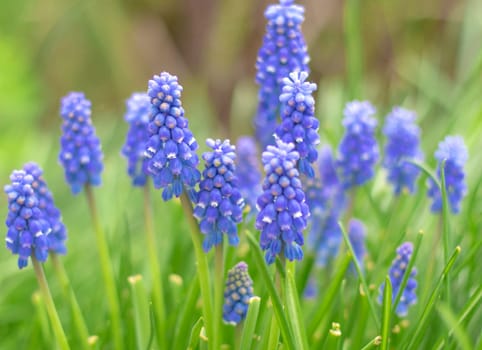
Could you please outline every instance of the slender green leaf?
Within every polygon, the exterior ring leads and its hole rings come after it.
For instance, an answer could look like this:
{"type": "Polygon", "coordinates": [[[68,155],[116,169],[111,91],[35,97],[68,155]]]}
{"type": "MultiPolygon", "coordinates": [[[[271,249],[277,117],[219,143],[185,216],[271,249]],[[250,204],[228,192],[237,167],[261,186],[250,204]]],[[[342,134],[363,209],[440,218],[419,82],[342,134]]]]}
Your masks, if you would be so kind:
{"type": "Polygon", "coordinates": [[[204,318],[200,317],[193,326],[190,333],[187,350],[191,350],[196,349],[199,343],[201,335],[201,332],[203,328],[203,319],[204,318]]]}
{"type": "Polygon", "coordinates": [[[391,318],[392,291],[392,286],[391,281],[388,274],[385,279],[382,308],[382,319],[381,338],[382,336],[381,350],[385,350],[389,349],[390,338],[391,318]]]}
{"type": "Polygon", "coordinates": [[[176,328],[175,332],[173,348],[176,349],[184,348],[187,343],[183,343],[186,341],[184,334],[188,334],[188,330],[190,325],[190,321],[192,318],[193,311],[195,310],[197,301],[199,296],[199,282],[197,276],[195,276],[192,281],[188,291],[187,296],[184,303],[177,320],[176,328]]]}
{"type": "Polygon", "coordinates": [[[293,262],[286,262],[285,296],[284,297],[286,308],[292,331],[295,338],[296,349],[308,349],[308,343],[305,329],[303,320],[301,316],[301,310],[299,302],[299,298],[294,277],[295,263],[293,262]]]}
{"type": "Polygon", "coordinates": [[[253,339],[259,312],[261,299],[256,296],[251,298],[250,297],[248,310],[245,322],[244,322],[242,334],[240,344],[240,349],[252,349],[252,343],[253,339]]]}
{"type": "Polygon", "coordinates": [[[467,334],[458,322],[456,317],[447,305],[448,304],[439,304],[436,308],[441,318],[447,326],[453,332],[447,333],[448,337],[453,333],[455,339],[457,340],[458,346],[457,348],[464,350],[470,350],[472,349],[469,338],[467,334]]]}
{"type": "Polygon", "coordinates": [[[134,312],[135,325],[137,345],[137,349],[147,349],[147,345],[149,341],[150,333],[150,319],[148,301],[146,289],[141,275],[137,275],[128,277],[128,281],[131,288],[133,308],[134,312]]]}

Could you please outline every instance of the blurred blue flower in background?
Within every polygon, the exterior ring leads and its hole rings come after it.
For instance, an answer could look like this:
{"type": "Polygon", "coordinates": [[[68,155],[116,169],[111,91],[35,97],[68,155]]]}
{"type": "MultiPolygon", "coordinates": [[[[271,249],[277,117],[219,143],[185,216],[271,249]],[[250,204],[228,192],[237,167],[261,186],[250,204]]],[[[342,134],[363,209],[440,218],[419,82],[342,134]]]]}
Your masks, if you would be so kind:
{"type": "Polygon", "coordinates": [[[407,189],[412,194],[415,189],[415,183],[420,171],[416,166],[405,161],[406,159],[415,160],[423,160],[423,155],[420,146],[420,129],[415,123],[416,115],[414,112],[398,107],[394,107],[390,114],[387,116],[383,130],[384,135],[388,138],[385,147],[385,153],[383,161],[383,165],[388,171],[388,180],[394,187],[395,194],[399,195],[403,189],[407,189]]]}
{"type": "Polygon", "coordinates": [[[355,254],[355,258],[356,258],[361,268],[363,269],[363,260],[365,256],[366,252],[365,240],[366,234],[366,229],[364,224],[359,219],[351,218],[348,225],[348,236],[351,244],[353,248],[355,254]]]}
{"type": "Polygon", "coordinates": [[[217,245],[222,244],[223,233],[227,235],[229,244],[236,246],[239,242],[236,225],[242,221],[242,213],[244,205],[244,201],[238,188],[237,181],[235,174],[235,147],[227,140],[223,141],[219,140],[207,139],[206,143],[208,147],[212,148],[213,152],[205,152],[202,156],[205,162],[205,167],[196,200],[193,215],[200,221],[200,231],[206,235],[203,244],[203,248],[205,252],[209,251],[213,245],[217,245]]]}
{"type": "Polygon", "coordinates": [[[360,186],[372,178],[374,174],[374,168],[379,156],[379,151],[377,142],[375,138],[375,130],[377,123],[376,119],[372,117],[376,110],[368,101],[355,101],[347,103],[344,112],[343,126],[345,127],[345,134],[339,146],[339,156],[337,162],[340,170],[341,182],[346,190],[355,186],[360,186]]]}
{"type": "Polygon", "coordinates": [[[301,29],[301,24],[304,20],[304,7],[295,4],[293,0],[280,0],[279,4],[269,5],[265,12],[265,16],[268,21],[262,46],[259,50],[256,65],[257,72],[256,81],[260,88],[258,94],[258,106],[254,122],[256,130],[256,137],[264,149],[269,144],[274,144],[273,135],[276,127],[280,104],[279,99],[282,86],[282,80],[294,71],[309,71],[308,63],[309,59],[307,48],[301,29]]]}
{"type": "Polygon", "coordinates": [[[296,151],[300,154],[300,158],[298,162],[298,170],[309,177],[314,177],[314,171],[311,164],[316,161],[318,154],[316,147],[320,141],[318,133],[319,123],[314,115],[315,109],[315,102],[312,94],[316,89],[316,84],[312,83],[306,81],[308,74],[307,72],[291,72],[288,77],[283,79],[283,85],[282,92],[279,98],[281,105],[281,123],[276,129],[276,134],[284,143],[294,143],[296,151]]]}
{"type": "MultiPolygon", "coordinates": [[[[389,271],[389,276],[392,286],[392,304],[401,286],[402,280],[413,252],[413,244],[410,242],[405,242],[397,248],[397,257],[393,260],[392,265],[389,271]]],[[[415,291],[417,284],[415,279],[416,271],[414,267],[410,273],[409,278],[404,290],[402,292],[401,297],[396,309],[397,316],[404,317],[408,312],[408,308],[418,300],[415,291]]],[[[378,301],[382,303],[385,284],[383,283],[380,288],[380,292],[378,301]]]]}
{"type": "Polygon", "coordinates": [[[248,272],[248,265],[244,262],[240,262],[228,271],[228,276],[226,281],[226,285],[224,295],[223,316],[223,320],[227,323],[235,325],[239,324],[246,316],[248,310],[250,297],[253,297],[253,282],[248,272]]]}
{"type": "MultiPolygon", "coordinates": [[[[437,173],[439,179],[441,179],[441,164],[446,159],[444,172],[447,194],[450,207],[453,213],[458,213],[460,210],[460,205],[463,198],[467,192],[467,186],[465,176],[464,166],[468,159],[468,152],[463,139],[461,136],[447,136],[444,140],[439,143],[435,156],[438,162],[437,173]]],[[[434,212],[440,212],[442,209],[442,198],[440,189],[433,180],[429,180],[429,186],[428,195],[433,201],[431,209],[434,212]]]]}
{"type": "Polygon", "coordinates": [[[184,116],[184,111],[181,100],[182,87],[178,82],[177,77],[163,71],[160,75],[153,76],[148,85],[148,92],[151,102],[150,120],[148,125],[149,139],[146,145],[145,155],[148,160],[148,171],[152,175],[155,188],[163,188],[162,197],[166,201],[174,196],[179,197],[185,186],[192,201],[194,197],[193,187],[200,181],[200,173],[197,169],[199,159],[195,152],[199,146],[188,127],[188,121],[184,116]]]}
{"type": "Polygon", "coordinates": [[[129,125],[129,129],[127,134],[125,143],[122,148],[121,153],[127,158],[128,164],[127,170],[129,175],[132,179],[133,186],[144,186],[146,182],[148,173],[147,170],[147,160],[144,156],[144,152],[146,148],[146,144],[149,138],[148,124],[149,122],[149,115],[151,108],[150,97],[145,93],[133,93],[126,102],[127,109],[124,118],[129,125]]]}
{"type": "Polygon", "coordinates": [[[53,196],[42,176],[44,171],[35,163],[29,162],[24,165],[23,169],[25,172],[33,177],[33,181],[31,185],[34,190],[38,200],[38,206],[42,213],[44,219],[49,223],[50,229],[46,237],[48,242],[48,247],[49,251],[59,254],[65,254],[66,252],[65,242],[67,238],[67,234],[65,226],[62,219],[60,210],[55,206],[53,196]]]}
{"type": "Polygon", "coordinates": [[[62,127],[61,146],[61,150],[59,156],[59,161],[64,168],[66,179],[70,186],[73,193],[75,194],[79,193],[84,185],[90,185],[97,186],[101,184],[101,173],[103,169],[101,143],[95,133],[95,129],[91,120],[91,102],[85,98],[84,94],[80,92],[72,92],[62,98],[60,114],[63,119],[62,127]]]}
{"type": "Polygon", "coordinates": [[[35,178],[24,170],[14,170],[10,176],[11,184],[4,186],[4,191],[7,195],[8,199],[8,213],[5,223],[7,227],[6,244],[7,248],[14,254],[18,254],[18,267],[21,269],[27,266],[29,257],[31,256],[42,262],[46,261],[48,254],[48,242],[47,235],[50,231],[49,221],[45,220],[45,215],[40,207],[40,203],[36,191],[33,186],[35,178]]]}
{"type": "Polygon", "coordinates": [[[263,182],[263,193],[258,199],[257,203],[259,211],[256,221],[256,228],[261,231],[260,244],[261,248],[266,251],[265,260],[269,265],[275,261],[276,255],[283,254],[289,260],[302,260],[303,254],[301,247],[304,243],[303,232],[307,224],[307,219],[310,214],[308,206],[305,202],[305,196],[296,166],[299,159],[299,154],[294,148],[294,144],[287,144],[278,139],[276,139],[277,146],[268,146],[266,151],[262,155],[262,160],[266,176],[263,182]]]}
{"type": "Polygon", "coordinates": [[[235,172],[238,183],[238,187],[247,205],[248,205],[249,213],[252,214],[257,212],[256,203],[257,199],[262,192],[261,185],[261,180],[262,176],[261,174],[257,148],[255,138],[247,136],[241,136],[236,143],[236,153],[237,155],[235,172]]]}

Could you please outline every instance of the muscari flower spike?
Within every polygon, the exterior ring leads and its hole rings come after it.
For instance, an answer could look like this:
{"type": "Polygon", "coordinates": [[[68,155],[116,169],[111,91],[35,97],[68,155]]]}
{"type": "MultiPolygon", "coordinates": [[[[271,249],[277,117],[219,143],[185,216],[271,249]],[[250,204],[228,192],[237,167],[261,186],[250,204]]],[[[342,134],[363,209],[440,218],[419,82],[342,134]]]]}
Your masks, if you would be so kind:
{"type": "Polygon", "coordinates": [[[259,211],[256,221],[256,228],[261,231],[260,244],[261,248],[266,251],[265,259],[268,264],[274,263],[276,255],[283,254],[289,260],[302,260],[303,254],[301,247],[304,243],[303,232],[307,224],[307,219],[310,214],[308,206],[305,202],[305,196],[296,166],[300,154],[294,149],[294,144],[287,144],[276,138],[276,146],[269,145],[262,155],[262,159],[266,176],[263,182],[263,193],[258,199],[257,203],[259,211]]]}
{"type": "Polygon", "coordinates": [[[236,225],[242,221],[242,210],[244,206],[244,201],[238,188],[237,181],[235,174],[235,147],[227,140],[223,141],[219,140],[207,139],[206,144],[214,151],[210,152],[205,152],[202,156],[205,162],[205,167],[196,200],[193,215],[197,218],[200,223],[200,229],[202,233],[206,235],[203,244],[204,251],[208,252],[212,246],[221,244],[223,239],[223,233],[228,236],[228,240],[231,245],[237,245],[239,242],[236,225]]]}
{"type": "Polygon", "coordinates": [[[149,96],[145,93],[133,93],[130,98],[126,101],[126,105],[127,109],[124,118],[129,125],[129,129],[127,134],[125,143],[122,148],[121,153],[127,158],[128,164],[127,170],[129,175],[132,179],[133,186],[144,186],[146,182],[148,173],[147,170],[147,160],[144,156],[145,146],[149,137],[148,127],[151,104],[149,96]]]}
{"type": "MultiPolygon", "coordinates": [[[[402,281],[413,251],[413,244],[410,242],[406,242],[397,248],[397,257],[393,260],[392,265],[389,271],[389,276],[392,286],[392,303],[393,303],[398,292],[402,281]]],[[[415,278],[416,270],[414,267],[410,273],[406,286],[403,291],[398,305],[396,311],[397,315],[401,317],[405,316],[408,312],[408,308],[417,301],[417,297],[415,291],[417,284],[415,278]]],[[[380,292],[378,300],[382,304],[384,289],[384,282],[380,288],[380,292]]]]}
{"type": "Polygon", "coordinates": [[[228,271],[228,275],[224,294],[223,317],[224,322],[234,325],[239,324],[246,316],[249,305],[249,301],[253,295],[253,282],[248,273],[248,265],[244,262],[240,262],[228,271]]]}
{"type": "Polygon", "coordinates": [[[374,166],[378,159],[379,155],[379,151],[376,139],[374,134],[377,123],[376,119],[371,116],[375,113],[375,108],[367,101],[354,101],[347,104],[344,111],[344,115],[343,124],[345,128],[345,134],[339,146],[339,151],[338,166],[340,170],[342,184],[346,190],[355,186],[360,186],[372,178],[374,174],[374,166]]]}
{"type": "Polygon", "coordinates": [[[264,13],[267,20],[266,33],[263,39],[263,43],[258,53],[256,65],[257,72],[256,77],[256,82],[260,87],[258,94],[258,106],[254,122],[256,130],[256,137],[263,147],[269,144],[274,144],[272,135],[275,131],[280,104],[279,99],[282,87],[282,80],[294,71],[303,71],[308,72],[309,57],[305,40],[301,31],[301,25],[304,20],[304,7],[295,4],[293,0],[280,0],[280,4],[270,5],[264,13]]]}
{"type": "Polygon", "coordinates": [[[248,136],[244,136],[239,138],[236,144],[236,148],[237,154],[235,174],[238,181],[238,187],[251,214],[256,212],[256,201],[262,191],[261,186],[261,181],[262,175],[259,167],[258,154],[255,139],[248,136]]]}
{"type": "Polygon", "coordinates": [[[315,178],[303,178],[306,197],[306,201],[310,209],[311,215],[309,219],[310,227],[310,231],[308,237],[308,244],[316,253],[316,261],[319,266],[326,266],[329,260],[337,255],[342,239],[342,233],[338,222],[345,208],[346,199],[345,193],[340,183],[336,170],[336,166],[330,146],[325,146],[321,149],[317,164],[315,178]]]}
{"type": "Polygon", "coordinates": [[[47,235],[50,230],[50,226],[39,206],[39,200],[33,185],[35,178],[24,170],[14,170],[10,176],[11,184],[5,186],[3,191],[7,194],[8,200],[8,214],[5,222],[7,227],[6,244],[7,248],[14,254],[18,254],[18,267],[21,269],[27,266],[29,257],[31,256],[42,262],[46,261],[48,254],[48,242],[47,235]]]}
{"type": "MultiPolygon", "coordinates": [[[[441,179],[441,163],[446,160],[444,170],[446,189],[450,207],[453,213],[459,213],[461,202],[467,191],[465,176],[464,166],[468,159],[468,152],[463,139],[461,136],[447,136],[444,140],[439,143],[435,156],[438,162],[437,173],[439,179],[441,179]]],[[[432,212],[437,213],[442,210],[442,198],[440,188],[431,180],[429,180],[429,186],[428,195],[432,198],[433,202],[431,208],[432,212]]]]}
{"type": "Polygon", "coordinates": [[[394,107],[390,114],[387,116],[383,132],[387,139],[387,143],[385,147],[385,156],[383,161],[383,165],[388,171],[388,180],[394,187],[395,194],[399,195],[403,189],[407,189],[409,193],[413,193],[415,189],[415,182],[421,171],[416,166],[406,161],[407,159],[412,160],[421,160],[423,156],[420,146],[420,129],[415,123],[416,115],[414,112],[398,107],[394,107]]]}
{"type": "Polygon", "coordinates": [[[59,254],[65,254],[67,250],[65,244],[67,237],[67,231],[62,219],[60,210],[55,206],[53,196],[46,183],[43,177],[43,171],[38,165],[32,162],[30,162],[24,165],[23,170],[28,174],[32,176],[34,180],[31,185],[34,190],[38,200],[38,205],[43,215],[45,220],[49,223],[50,229],[46,237],[48,242],[48,247],[49,251],[59,254]]]}
{"type": "Polygon", "coordinates": [[[316,88],[316,84],[305,81],[309,74],[306,72],[291,72],[288,78],[284,78],[282,92],[279,98],[281,105],[281,116],[282,122],[276,129],[276,134],[284,143],[294,143],[296,151],[300,154],[298,166],[299,171],[309,177],[314,177],[314,171],[311,164],[315,162],[318,156],[316,147],[320,141],[318,133],[319,123],[314,114],[314,106],[315,102],[312,93],[316,88]]]}
{"type": "Polygon", "coordinates": [[[85,98],[84,94],[80,92],[72,92],[61,99],[61,109],[60,113],[63,120],[62,126],[61,149],[59,156],[59,161],[64,168],[66,179],[70,186],[73,193],[75,194],[79,193],[84,185],[90,185],[97,186],[101,184],[101,173],[103,169],[101,143],[96,135],[94,127],[91,120],[91,102],[85,98]]]}
{"type": "Polygon", "coordinates": [[[182,87],[178,82],[177,77],[163,71],[160,75],[156,75],[149,81],[148,92],[151,102],[150,120],[148,125],[149,137],[146,147],[145,156],[148,160],[148,172],[152,175],[155,188],[163,188],[162,197],[166,201],[174,196],[179,197],[185,187],[190,197],[194,200],[194,188],[200,179],[200,172],[196,169],[199,159],[195,152],[199,146],[188,126],[188,121],[184,116],[184,111],[181,100],[182,87]]]}

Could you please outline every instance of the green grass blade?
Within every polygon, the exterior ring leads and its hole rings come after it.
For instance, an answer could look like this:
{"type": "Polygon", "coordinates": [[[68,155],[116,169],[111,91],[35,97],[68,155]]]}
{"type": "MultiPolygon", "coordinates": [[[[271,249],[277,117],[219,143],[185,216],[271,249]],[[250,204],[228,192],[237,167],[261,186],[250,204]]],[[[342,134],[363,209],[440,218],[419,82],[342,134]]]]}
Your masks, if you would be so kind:
{"type": "MultiPolygon", "coordinates": [[[[455,340],[457,340],[459,346],[456,348],[463,350],[470,350],[472,349],[469,338],[467,334],[458,322],[456,317],[448,306],[447,304],[440,304],[436,308],[441,318],[447,326],[448,328],[452,330],[455,340]]],[[[449,338],[451,333],[447,333],[447,337],[449,338]]]]}
{"type": "Polygon", "coordinates": [[[391,315],[392,293],[392,288],[391,281],[388,274],[385,279],[385,283],[384,287],[382,309],[382,322],[381,335],[382,337],[381,350],[385,350],[389,349],[389,343],[391,315]]]}
{"type": "Polygon", "coordinates": [[[447,274],[452,268],[455,262],[461,251],[461,247],[457,246],[454,251],[448,262],[444,268],[431,294],[419,319],[415,324],[417,325],[414,334],[410,335],[407,345],[402,348],[406,349],[415,349],[420,337],[422,333],[426,328],[426,324],[438,298],[441,287],[447,274]]]}
{"type": "Polygon", "coordinates": [[[364,346],[360,349],[363,350],[368,350],[374,348],[378,348],[381,343],[381,336],[377,336],[364,346]]]}
{"type": "Polygon", "coordinates": [[[203,326],[203,319],[204,318],[200,317],[193,326],[190,333],[188,345],[187,349],[190,350],[196,349],[199,343],[203,326]]]}
{"type": "Polygon", "coordinates": [[[259,312],[261,299],[255,296],[251,298],[250,297],[248,310],[245,322],[244,322],[239,349],[252,349],[252,343],[253,339],[259,312]]]}
{"type": "Polygon", "coordinates": [[[286,315],[284,311],[282,303],[269,272],[258,243],[250,232],[246,231],[246,235],[251,248],[251,251],[255,260],[256,264],[268,290],[273,306],[275,315],[279,325],[280,331],[284,341],[290,349],[295,349],[295,345],[293,342],[293,338],[286,315]]]}
{"type": "Polygon", "coordinates": [[[141,275],[136,275],[128,277],[128,281],[131,288],[133,308],[134,312],[135,326],[137,345],[137,349],[147,349],[147,344],[149,343],[150,331],[150,321],[149,308],[147,294],[143,279],[141,275]]]}
{"type": "Polygon", "coordinates": [[[362,286],[367,297],[367,299],[373,319],[374,319],[377,329],[380,330],[380,321],[378,317],[378,314],[372,299],[370,296],[370,291],[367,282],[363,273],[360,265],[358,261],[355,257],[355,253],[350,241],[348,235],[341,222],[338,223],[340,227],[346,244],[352,256],[352,260],[355,266],[357,272],[362,284],[362,286]]]}
{"type": "Polygon", "coordinates": [[[301,316],[301,310],[299,302],[299,298],[294,277],[295,263],[286,261],[285,295],[284,296],[286,308],[290,322],[292,331],[295,338],[296,348],[301,350],[308,349],[308,343],[305,329],[303,320],[301,316]]]}
{"type": "Polygon", "coordinates": [[[195,276],[192,281],[190,286],[182,309],[178,317],[174,339],[174,344],[173,349],[179,349],[184,348],[186,343],[184,343],[185,339],[184,335],[188,334],[188,330],[193,311],[196,307],[196,303],[198,299],[200,287],[199,282],[197,276],[195,276]]]}

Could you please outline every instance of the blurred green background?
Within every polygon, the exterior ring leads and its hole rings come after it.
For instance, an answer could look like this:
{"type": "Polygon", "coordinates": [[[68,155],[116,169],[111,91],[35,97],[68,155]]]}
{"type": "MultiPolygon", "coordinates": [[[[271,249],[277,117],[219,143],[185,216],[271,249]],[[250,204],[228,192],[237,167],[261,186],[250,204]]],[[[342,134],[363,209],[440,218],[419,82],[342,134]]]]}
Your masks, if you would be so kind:
{"type": "MultiPolygon", "coordinates": [[[[241,0],[80,0],[2,0],[0,4],[0,184],[6,184],[11,171],[32,160],[41,165],[69,230],[68,254],[65,258],[67,269],[76,272],[73,282],[82,306],[96,306],[103,296],[93,296],[90,286],[99,286],[100,275],[94,275],[96,256],[84,198],[74,198],[63,179],[63,172],[56,159],[59,151],[60,119],[58,114],[60,98],[72,90],[83,91],[93,104],[93,120],[103,144],[105,159],[102,187],[97,190],[100,210],[112,242],[113,255],[123,282],[128,274],[142,271],[142,244],[129,244],[144,239],[128,232],[142,232],[140,193],[131,188],[125,171],[126,165],[119,153],[128,127],[123,120],[126,99],[133,91],[145,91],[149,77],[165,70],[177,76],[184,87],[183,102],[190,125],[203,151],[205,137],[236,137],[241,134],[250,134],[257,101],[257,87],[254,82],[256,53],[261,44],[265,25],[263,13],[269,1],[241,0]]],[[[477,0],[366,0],[311,0],[299,2],[307,8],[303,29],[311,58],[311,81],[318,83],[316,114],[321,122],[322,141],[336,146],[340,138],[343,105],[351,99],[370,99],[377,108],[380,124],[394,104],[417,111],[423,134],[422,141],[428,163],[434,167],[433,153],[439,141],[447,134],[462,134],[469,148],[470,160],[467,166],[469,189],[466,206],[454,225],[460,237],[470,230],[463,244],[469,247],[476,245],[471,260],[480,252],[480,229],[482,222],[481,162],[482,154],[482,2],[477,0]]],[[[22,329],[17,327],[31,312],[30,297],[36,285],[30,268],[18,272],[14,257],[5,249],[0,249],[0,337],[15,331],[21,339],[22,329]]],[[[187,277],[192,273],[193,259],[189,242],[185,239],[170,244],[172,250],[163,257],[168,273],[175,272],[187,277]]],[[[159,228],[178,233],[187,229],[175,210],[160,201],[160,192],[155,200],[159,228]],[[171,214],[173,209],[177,226],[163,219],[171,214]]],[[[428,219],[428,202],[423,206],[424,216],[413,218],[408,224],[414,230],[434,228],[433,218],[428,219]]],[[[379,190],[382,177],[378,175],[372,189],[382,208],[391,194],[379,190]]],[[[90,328],[97,330],[103,326],[103,314],[86,314],[90,328]]],[[[0,198],[0,214],[7,215],[6,199],[3,194],[0,198]]],[[[160,234],[161,247],[169,237],[160,234]]]]}

